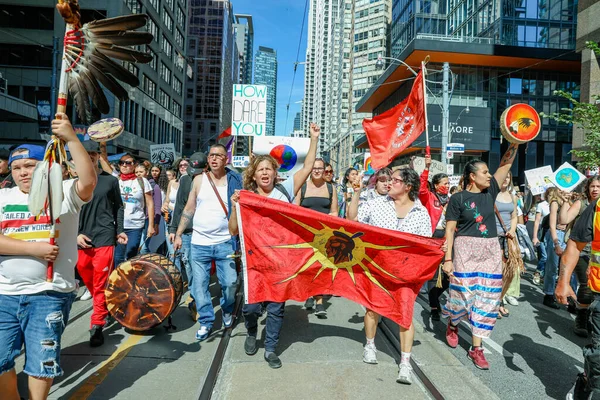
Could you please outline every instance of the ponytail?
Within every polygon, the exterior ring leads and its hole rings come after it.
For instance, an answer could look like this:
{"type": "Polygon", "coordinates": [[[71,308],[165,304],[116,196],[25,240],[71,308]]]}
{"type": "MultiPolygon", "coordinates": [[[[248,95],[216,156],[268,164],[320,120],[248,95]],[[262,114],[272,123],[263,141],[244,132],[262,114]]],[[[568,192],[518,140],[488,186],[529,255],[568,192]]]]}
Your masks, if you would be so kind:
{"type": "Polygon", "coordinates": [[[479,168],[478,169],[477,164],[481,164],[484,162],[479,159],[471,159],[465,166],[462,177],[462,190],[466,190],[468,186],[470,183],[470,174],[475,173],[477,172],[479,168]]]}

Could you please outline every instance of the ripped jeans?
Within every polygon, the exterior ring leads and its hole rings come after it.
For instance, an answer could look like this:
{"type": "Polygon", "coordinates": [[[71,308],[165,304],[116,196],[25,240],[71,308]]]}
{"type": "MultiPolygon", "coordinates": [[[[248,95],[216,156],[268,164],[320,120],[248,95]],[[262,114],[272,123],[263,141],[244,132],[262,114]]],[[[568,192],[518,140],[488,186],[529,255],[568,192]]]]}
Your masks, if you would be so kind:
{"type": "Polygon", "coordinates": [[[15,367],[15,359],[20,353],[21,348],[25,345],[25,364],[24,371],[27,375],[39,378],[54,378],[62,375],[63,371],[60,366],[61,337],[67,322],[72,303],[75,298],[76,293],[62,293],[54,291],[47,291],[31,295],[0,295],[0,374],[10,371],[15,367]]]}

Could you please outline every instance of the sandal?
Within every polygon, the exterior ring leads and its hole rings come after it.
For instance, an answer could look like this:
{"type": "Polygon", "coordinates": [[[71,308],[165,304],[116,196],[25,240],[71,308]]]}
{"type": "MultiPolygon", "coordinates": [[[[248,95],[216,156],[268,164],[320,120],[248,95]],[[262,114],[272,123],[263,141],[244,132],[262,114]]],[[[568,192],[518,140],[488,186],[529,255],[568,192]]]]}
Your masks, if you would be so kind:
{"type": "Polygon", "coordinates": [[[501,319],[503,317],[509,317],[510,315],[510,313],[505,309],[503,305],[501,305],[498,311],[499,312],[498,319],[501,319]]]}

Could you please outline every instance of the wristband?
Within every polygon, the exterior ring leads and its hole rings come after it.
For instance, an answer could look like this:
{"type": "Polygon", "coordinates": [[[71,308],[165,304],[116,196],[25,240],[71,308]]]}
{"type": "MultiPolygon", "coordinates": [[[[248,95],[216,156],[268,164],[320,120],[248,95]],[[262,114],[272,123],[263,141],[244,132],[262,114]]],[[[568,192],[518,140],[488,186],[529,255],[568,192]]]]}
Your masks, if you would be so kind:
{"type": "Polygon", "coordinates": [[[452,262],[452,260],[450,259],[445,260],[443,261],[444,263],[448,262],[452,262]]]}

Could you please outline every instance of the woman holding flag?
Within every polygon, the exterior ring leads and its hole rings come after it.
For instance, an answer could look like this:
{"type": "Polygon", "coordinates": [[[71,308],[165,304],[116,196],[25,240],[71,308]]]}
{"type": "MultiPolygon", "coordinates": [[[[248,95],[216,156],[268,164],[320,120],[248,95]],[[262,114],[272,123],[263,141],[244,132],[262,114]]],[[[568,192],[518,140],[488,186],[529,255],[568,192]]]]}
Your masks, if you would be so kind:
{"type": "Polygon", "coordinates": [[[469,321],[472,329],[472,346],[467,355],[474,363],[477,368],[489,370],[489,364],[484,355],[481,339],[489,337],[497,319],[502,289],[502,253],[498,242],[494,208],[495,200],[500,190],[500,186],[505,180],[517,154],[518,144],[511,144],[504,156],[496,173],[492,176],[486,163],[480,160],[471,160],[465,167],[463,175],[463,190],[451,197],[446,214],[446,234],[447,246],[446,255],[443,261],[443,270],[450,278],[449,297],[443,311],[450,314],[446,335],[448,346],[455,348],[458,344],[458,325],[462,319],[469,321]]]}
{"type": "MultiPolygon", "coordinates": [[[[266,197],[290,203],[294,201],[295,196],[306,181],[313,170],[313,166],[315,162],[320,129],[316,124],[312,123],[310,127],[310,146],[304,162],[303,168],[281,183],[277,185],[277,173],[279,166],[276,160],[271,155],[260,155],[253,158],[243,175],[243,185],[244,189],[266,197]]],[[[275,352],[283,322],[285,302],[265,302],[265,307],[267,312],[264,359],[270,367],[276,369],[282,366],[281,361],[275,352]]],[[[262,313],[262,303],[245,304],[242,309],[245,320],[245,324],[248,334],[244,346],[245,353],[252,356],[258,351],[256,340],[258,325],[258,319],[262,313]]],[[[229,221],[229,230],[232,235],[239,235],[239,229],[236,210],[240,191],[236,191],[231,198],[232,210],[229,221]]]]}

